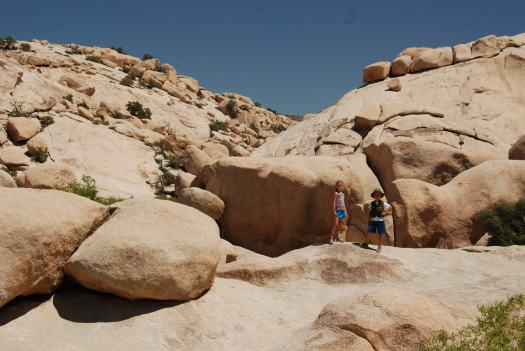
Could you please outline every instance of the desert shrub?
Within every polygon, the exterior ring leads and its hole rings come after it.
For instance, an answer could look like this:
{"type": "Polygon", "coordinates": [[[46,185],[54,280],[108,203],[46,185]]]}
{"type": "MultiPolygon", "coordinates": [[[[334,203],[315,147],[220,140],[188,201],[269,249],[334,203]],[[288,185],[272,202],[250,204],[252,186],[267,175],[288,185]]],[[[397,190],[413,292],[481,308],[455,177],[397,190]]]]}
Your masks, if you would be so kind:
{"type": "Polygon", "coordinates": [[[166,166],[171,168],[174,169],[181,169],[183,165],[182,166],[182,161],[180,156],[170,153],[169,153],[166,158],[166,166]]]}
{"type": "Polygon", "coordinates": [[[140,87],[148,89],[153,89],[155,86],[151,83],[148,82],[148,83],[141,78],[139,81],[139,83],[140,87]]]}
{"type": "Polygon", "coordinates": [[[27,52],[31,50],[31,45],[27,43],[23,43],[20,45],[20,49],[25,52],[27,52]]]}
{"type": "Polygon", "coordinates": [[[287,130],[286,126],[285,126],[281,124],[275,124],[271,126],[272,130],[272,131],[278,134],[283,131],[287,130]]]}
{"type": "Polygon", "coordinates": [[[122,47],[116,47],[112,46],[109,48],[119,53],[123,54],[127,54],[122,47]]]}
{"type": "Polygon", "coordinates": [[[210,131],[227,131],[227,123],[225,122],[218,121],[214,121],[209,124],[210,131]]]}
{"type": "Polygon", "coordinates": [[[98,196],[98,191],[96,187],[96,182],[91,176],[83,175],[80,182],[76,182],[63,186],[57,187],[57,189],[63,191],[73,193],[80,196],[85,197],[92,200],[105,205],[110,205],[117,202],[125,200],[124,199],[115,197],[110,197],[106,198],[98,196]]]}
{"type": "Polygon", "coordinates": [[[236,101],[234,99],[230,99],[227,104],[226,107],[226,114],[230,116],[232,118],[237,118],[238,116],[239,111],[238,110],[236,101]]]}
{"type": "Polygon", "coordinates": [[[235,146],[230,142],[225,140],[221,140],[220,143],[227,147],[227,148],[231,154],[231,152],[232,152],[235,146]]]}
{"type": "Polygon", "coordinates": [[[259,101],[255,101],[254,104],[256,107],[261,107],[261,103],[259,101]]]}
{"type": "Polygon", "coordinates": [[[205,97],[202,91],[202,89],[199,89],[199,92],[198,90],[197,95],[199,99],[203,99],[205,97]]]}
{"type": "Polygon", "coordinates": [[[135,78],[133,75],[129,74],[127,74],[120,82],[120,84],[126,86],[130,87],[133,86],[133,85],[135,78]]]}
{"type": "Polygon", "coordinates": [[[126,107],[128,111],[133,116],[137,117],[141,119],[150,119],[151,117],[151,112],[149,108],[144,108],[140,102],[136,101],[131,101],[127,103],[126,107]]]}
{"type": "Polygon", "coordinates": [[[86,109],[89,109],[89,107],[85,101],[83,101],[77,104],[78,107],[82,107],[86,109]]]}
{"type": "Polygon", "coordinates": [[[476,324],[467,326],[454,333],[450,334],[445,331],[441,331],[438,335],[431,338],[422,344],[419,349],[421,351],[479,351],[483,350],[492,351],[521,351],[525,350],[525,295],[520,294],[509,298],[505,301],[489,306],[480,306],[479,309],[481,315],[477,320],[476,324]]]}
{"type": "Polygon", "coordinates": [[[48,115],[44,115],[46,116],[41,116],[37,117],[39,120],[42,128],[46,128],[47,127],[55,122],[53,117],[48,115]]]}
{"type": "Polygon", "coordinates": [[[13,101],[11,104],[11,111],[8,112],[8,116],[13,117],[27,117],[31,114],[28,112],[23,110],[23,108],[24,102],[20,101],[13,101]]]}
{"type": "Polygon", "coordinates": [[[122,67],[121,70],[123,73],[129,74],[130,72],[130,68],[128,67],[122,67]]]}
{"type": "Polygon", "coordinates": [[[66,49],[65,54],[72,55],[76,55],[81,54],[77,51],[73,50],[67,50],[66,49]]]}
{"type": "Polygon", "coordinates": [[[31,159],[35,162],[44,163],[47,159],[49,155],[48,152],[43,150],[37,149],[31,155],[31,159]]]}
{"type": "Polygon", "coordinates": [[[278,114],[278,112],[274,109],[270,107],[267,107],[266,109],[274,114],[278,114]]]}
{"type": "Polygon", "coordinates": [[[525,198],[516,203],[498,202],[490,208],[484,211],[479,212],[476,216],[476,221],[481,224],[484,229],[489,233],[489,245],[505,246],[512,245],[525,245],[525,198]]]}
{"type": "Polygon", "coordinates": [[[102,60],[98,57],[90,55],[86,57],[86,60],[97,63],[102,63],[102,60]]]}
{"type": "Polygon", "coordinates": [[[145,53],[143,56],[142,60],[144,61],[149,59],[153,59],[154,57],[154,56],[148,53],[145,53]]]}
{"type": "Polygon", "coordinates": [[[0,38],[0,49],[3,50],[15,50],[17,41],[12,37],[11,36],[8,36],[0,38]]]}
{"type": "Polygon", "coordinates": [[[72,94],[66,94],[68,95],[64,95],[63,98],[63,99],[68,101],[72,103],[73,103],[73,98],[72,94]]]}

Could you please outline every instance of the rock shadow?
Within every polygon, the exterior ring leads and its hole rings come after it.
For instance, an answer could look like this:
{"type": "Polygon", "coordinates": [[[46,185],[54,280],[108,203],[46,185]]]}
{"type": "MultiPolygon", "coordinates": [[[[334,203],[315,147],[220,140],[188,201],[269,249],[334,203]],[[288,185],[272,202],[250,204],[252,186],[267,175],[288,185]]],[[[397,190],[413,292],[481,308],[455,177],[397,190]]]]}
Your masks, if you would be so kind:
{"type": "Polygon", "coordinates": [[[50,299],[52,295],[32,295],[30,296],[26,296],[18,297],[14,299],[4,306],[0,308],[0,327],[5,325],[29,312],[33,309],[39,306],[50,299]]]}
{"type": "Polygon", "coordinates": [[[66,288],[56,292],[53,299],[53,304],[60,317],[73,322],[82,323],[115,322],[121,321],[167,308],[173,307],[181,304],[185,302],[165,301],[141,300],[128,300],[112,295],[89,290],[77,285],[71,285],[66,288]]]}

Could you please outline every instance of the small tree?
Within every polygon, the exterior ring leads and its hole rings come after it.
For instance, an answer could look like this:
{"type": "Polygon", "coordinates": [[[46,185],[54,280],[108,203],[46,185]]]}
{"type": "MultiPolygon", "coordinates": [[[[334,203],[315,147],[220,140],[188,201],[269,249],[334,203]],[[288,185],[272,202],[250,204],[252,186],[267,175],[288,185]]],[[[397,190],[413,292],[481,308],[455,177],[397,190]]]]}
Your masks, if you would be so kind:
{"type": "Polygon", "coordinates": [[[87,56],[86,59],[87,60],[92,62],[99,63],[101,64],[102,62],[101,58],[98,58],[100,57],[89,55],[91,56],[87,56]]]}
{"type": "Polygon", "coordinates": [[[516,203],[498,202],[491,208],[481,212],[476,215],[476,221],[481,224],[486,231],[490,234],[489,245],[505,246],[512,245],[525,245],[525,198],[516,203]]]}
{"type": "Polygon", "coordinates": [[[112,46],[110,48],[115,51],[122,54],[127,54],[122,47],[118,47],[112,46]]]}
{"type": "Polygon", "coordinates": [[[22,43],[20,46],[21,50],[25,52],[27,52],[31,50],[31,45],[27,43],[22,43]]]}
{"type": "Polygon", "coordinates": [[[154,56],[148,53],[145,53],[143,56],[142,60],[145,61],[149,59],[153,59],[154,57],[154,56]]]}
{"type": "Polygon", "coordinates": [[[133,75],[129,74],[128,73],[120,82],[120,84],[126,86],[130,87],[133,86],[133,85],[135,78],[133,75]]]}
{"type": "Polygon", "coordinates": [[[5,36],[7,37],[0,38],[0,49],[5,50],[15,50],[17,41],[12,37],[10,36],[5,36]]]}
{"type": "Polygon", "coordinates": [[[239,110],[238,112],[238,110],[236,101],[234,99],[230,99],[227,104],[226,107],[226,114],[230,116],[230,117],[234,119],[238,117],[239,110]]]}
{"type": "Polygon", "coordinates": [[[136,101],[131,101],[127,103],[126,107],[128,111],[133,116],[137,117],[141,119],[150,119],[151,117],[151,112],[149,108],[144,108],[140,102],[136,101]]]}

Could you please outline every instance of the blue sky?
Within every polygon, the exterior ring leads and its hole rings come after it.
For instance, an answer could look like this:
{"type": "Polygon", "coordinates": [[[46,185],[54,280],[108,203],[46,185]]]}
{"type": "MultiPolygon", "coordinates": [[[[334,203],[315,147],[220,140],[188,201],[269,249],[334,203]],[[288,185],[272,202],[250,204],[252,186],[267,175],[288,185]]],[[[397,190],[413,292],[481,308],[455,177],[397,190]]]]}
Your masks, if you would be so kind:
{"type": "Polygon", "coordinates": [[[393,59],[405,46],[444,46],[470,41],[488,34],[504,35],[525,32],[525,0],[494,1],[482,0],[443,0],[439,1],[411,0],[388,1],[384,0],[244,0],[169,1],[101,0],[81,1],[3,0],[0,24],[0,36],[10,35],[20,39],[40,38],[59,43],[77,43],[96,46],[121,46],[129,53],[140,57],[147,51],[165,62],[173,64],[180,73],[194,77],[209,90],[220,92],[231,91],[247,95],[267,106],[285,113],[298,114],[316,112],[334,103],[346,92],[360,85],[363,66],[373,62],[393,59]]]}

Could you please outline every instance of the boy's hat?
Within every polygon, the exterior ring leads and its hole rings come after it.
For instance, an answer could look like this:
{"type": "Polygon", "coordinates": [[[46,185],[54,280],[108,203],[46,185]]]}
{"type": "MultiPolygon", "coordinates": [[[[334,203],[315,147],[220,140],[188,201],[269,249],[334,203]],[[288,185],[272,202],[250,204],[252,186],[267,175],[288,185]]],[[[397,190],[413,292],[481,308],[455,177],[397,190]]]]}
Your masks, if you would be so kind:
{"type": "Polygon", "coordinates": [[[371,198],[372,196],[373,198],[375,193],[380,193],[382,198],[383,196],[384,198],[384,194],[383,191],[379,188],[375,188],[371,194],[370,193],[371,198]]]}

